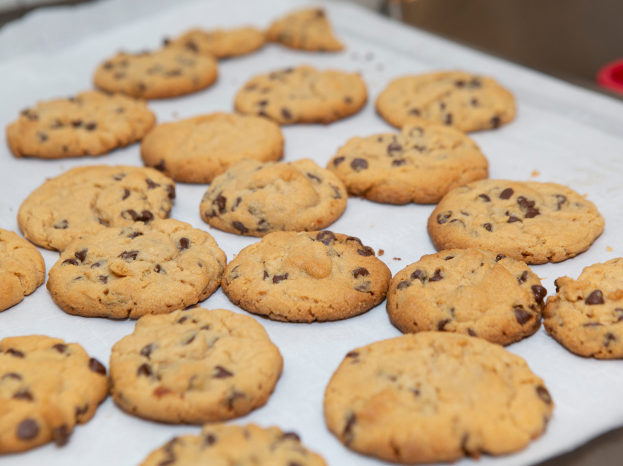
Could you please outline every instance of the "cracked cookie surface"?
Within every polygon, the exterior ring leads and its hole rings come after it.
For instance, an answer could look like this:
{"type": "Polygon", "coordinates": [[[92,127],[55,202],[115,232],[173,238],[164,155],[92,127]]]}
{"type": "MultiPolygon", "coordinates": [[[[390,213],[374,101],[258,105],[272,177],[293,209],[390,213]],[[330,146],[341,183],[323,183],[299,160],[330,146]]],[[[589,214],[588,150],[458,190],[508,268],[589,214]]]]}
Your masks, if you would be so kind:
{"type": "Polygon", "coordinates": [[[250,79],[237,94],[235,100],[235,108],[239,113],[263,116],[283,125],[298,123],[330,123],[358,112],[364,105],[367,99],[367,91],[364,83],[358,74],[332,70],[321,71],[306,65],[293,68],[287,68],[256,76],[250,79]]]}
{"type": "Polygon", "coordinates": [[[94,76],[94,85],[105,92],[118,92],[134,97],[150,99],[168,98],[195,92],[210,86],[216,81],[218,73],[216,59],[209,55],[202,55],[177,47],[167,47],[154,51],[150,51],[134,54],[121,52],[105,61],[96,69],[94,76]]]}
{"type": "Polygon", "coordinates": [[[344,49],[343,45],[335,35],[328,20],[326,12],[321,8],[311,8],[292,12],[281,18],[273,22],[270,26],[266,34],[269,41],[278,42],[290,48],[310,51],[329,52],[338,52],[344,49]]]}
{"type": "Polygon", "coordinates": [[[249,115],[241,115],[222,113],[213,113],[175,122],[158,125],[141,143],[141,156],[145,164],[161,171],[178,181],[196,183],[210,183],[214,177],[223,173],[230,167],[243,159],[248,158],[264,162],[280,160],[283,156],[284,139],[280,127],[273,122],[266,119],[249,115]]]}
{"type": "Polygon", "coordinates": [[[232,167],[222,175],[214,179],[204,196],[200,205],[202,219],[215,228],[232,233],[254,236],[262,236],[274,231],[289,231],[318,230],[326,227],[338,219],[346,208],[347,194],[342,182],[332,173],[320,167],[310,159],[304,159],[293,162],[285,163],[262,163],[251,160],[243,161],[232,167]]]}
{"type": "Polygon", "coordinates": [[[278,349],[270,340],[264,328],[251,317],[220,309],[216,310],[195,308],[156,316],[146,316],[137,321],[134,332],[113,345],[110,363],[113,398],[120,407],[131,414],[162,422],[199,424],[239,417],[265,404],[273,390],[282,370],[282,357],[278,349]]]}
{"type": "Polygon", "coordinates": [[[411,123],[405,125],[399,134],[388,133],[350,139],[327,164],[327,168],[335,173],[345,184],[350,194],[378,202],[394,204],[417,203],[436,203],[449,191],[463,184],[488,177],[488,162],[474,141],[458,130],[440,125],[411,123]]]}
{"type": "Polygon", "coordinates": [[[623,258],[616,258],[609,261],[585,267],[576,281],[568,276],[556,279],[557,294],[548,298],[544,314],[544,325],[549,334],[570,351],[581,356],[603,359],[623,358],[623,258]]]}
{"type": "Polygon", "coordinates": [[[154,169],[128,166],[105,166],[77,167],[48,180],[35,190],[23,201],[18,212],[18,223],[26,238],[39,246],[50,249],[62,250],[72,241],[80,236],[95,233],[108,227],[128,226],[136,222],[149,223],[155,219],[167,217],[171,209],[172,201],[175,197],[175,186],[173,181],[154,169]]]}
{"type": "Polygon", "coordinates": [[[85,423],[92,418],[100,402],[108,395],[108,382],[105,367],[97,360],[90,357],[78,343],[66,343],[61,339],[40,335],[4,338],[0,343],[0,437],[0,453],[10,453],[28,450],[51,441],[62,447],[67,443],[76,425],[85,423]]]}
{"type": "Polygon", "coordinates": [[[220,424],[211,424],[203,427],[200,435],[187,435],[174,438],[150,454],[140,466],[161,466],[166,464],[184,466],[193,466],[198,464],[217,465],[255,466],[260,465],[291,466],[326,466],[324,459],[304,446],[296,432],[284,432],[277,427],[263,428],[254,424],[248,424],[243,426],[220,424]]]}
{"type": "Polygon", "coordinates": [[[534,375],[524,360],[501,347],[478,338],[442,332],[422,332],[376,342],[349,352],[333,375],[326,389],[324,401],[325,422],[332,433],[351,450],[390,461],[404,463],[452,462],[466,456],[479,457],[481,453],[500,455],[520,450],[543,433],[553,410],[553,402],[541,379],[534,375]]]}
{"type": "Polygon", "coordinates": [[[418,75],[405,76],[395,79],[381,92],[376,102],[376,110],[387,122],[399,128],[408,120],[415,118],[450,126],[466,132],[497,128],[515,119],[516,107],[513,95],[492,78],[472,74],[460,71],[443,71],[418,75]]]}
{"type": "Polygon", "coordinates": [[[25,296],[34,292],[45,280],[45,266],[44,261],[40,253],[32,244],[11,231],[0,229],[0,312],[22,301],[25,296]]]}
{"type": "Polygon", "coordinates": [[[165,46],[182,47],[195,53],[210,55],[220,59],[248,54],[261,48],[265,42],[265,36],[264,32],[256,28],[247,26],[238,28],[205,30],[198,28],[191,29],[185,32],[178,37],[172,40],[165,40],[165,46]]]}
{"type": "Polygon", "coordinates": [[[86,155],[100,155],[140,140],[155,124],[155,116],[144,102],[121,95],[110,95],[96,91],[87,91],[66,99],[57,99],[38,102],[34,107],[23,110],[18,119],[6,128],[7,142],[13,154],[17,157],[53,158],[78,157],[86,155]]]}
{"type": "Polygon", "coordinates": [[[252,313],[263,315],[274,320],[301,322],[326,321],[344,319],[358,315],[377,305],[385,298],[391,274],[387,266],[375,256],[373,249],[365,245],[357,238],[325,230],[318,232],[274,232],[267,235],[260,241],[243,249],[228,266],[223,276],[222,289],[233,303],[252,313]]]}
{"type": "Polygon", "coordinates": [[[531,335],[539,329],[546,290],[538,278],[525,263],[488,251],[472,249],[451,249],[424,256],[417,262],[406,267],[393,277],[388,292],[387,311],[392,323],[404,333],[414,333],[424,331],[439,331],[452,332],[481,337],[491,342],[506,345],[531,335]]]}
{"type": "Polygon", "coordinates": [[[50,271],[47,287],[56,303],[69,314],[115,318],[137,318],[147,314],[166,313],[193,305],[211,295],[218,287],[226,262],[225,254],[209,234],[186,223],[171,219],[153,221],[149,226],[139,223],[129,227],[107,228],[92,235],[82,237],[69,244],[50,271]]]}
{"type": "Polygon", "coordinates": [[[482,248],[533,264],[562,261],[587,250],[603,230],[605,221],[594,204],[566,186],[553,183],[511,181],[507,180],[480,180],[455,189],[444,196],[428,219],[428,231],[437,249],[464,248],[482,248]]]}

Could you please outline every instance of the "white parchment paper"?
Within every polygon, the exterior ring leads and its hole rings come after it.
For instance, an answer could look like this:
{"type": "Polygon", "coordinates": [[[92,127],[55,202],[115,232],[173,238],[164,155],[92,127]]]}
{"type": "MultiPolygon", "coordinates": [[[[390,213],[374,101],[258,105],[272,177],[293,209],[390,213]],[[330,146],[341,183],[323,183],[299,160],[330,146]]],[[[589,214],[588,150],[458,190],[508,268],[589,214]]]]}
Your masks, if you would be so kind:
{"type": "MultiPolygon", "coordinates": [[[[623,255],[623,191],[620,184],[623,171],[623,104],[396,23],[350,4],[326,3],[332,21],[347,50],[338,54],[313,54],[268,45],[256,54],[221,62],[219,82],[207,90],[181,98],[149,102],[161,123],[219,110],[231,110],[234,95],[249,77],[270,70],[304,63],[361,72],[369,91],[370,101],[360,114],[329,126],[305,125],[285,127],[286,161],[310,156],[322,166],[349,137],[392,131],[374,112],[373,101],[389,80],[404,74],[446,69],[463,69],[494,76],[515,93],[519,110],[516,122],[497,130],[472,134],[489,159],[491,178],[552,181],[568,185],[595,202],[607,220],[605,232],[586,253],[562,263],[534,267],[551,295],[554,279],[565,274],[576,278],[584,266],[623,255]]],[[[160,0],[150,15],[98,29],[98,15],[112,12],[93,5],[39,13],[0,32],[0,57],[13,56],[0,63],[0,124],[7,125],[23,109],[38,100],[70,95],[91,87],[91,75],[99,62],[119,49],[136,50],[158,46],[162,38],[193,26],[211,27],[250,24],[264,27],[275,17],[304,3],[291,0],[209,0],[172,3],[165,8],[160,0]],[[16,55],[7,52],[19,39],[33,34],[57,44],[34,53],[16,55]],[[67,40],[67,27],[81,31],[74,42],[67,40]]],[[[298,432],[309,447],[321,453],[331,465],[374,465],[382,462],[355,454],[343,447],[324,427],[321,398],[329,378],[347,351],[352,348],[401,334],[389,322],[383,304],[363,315],[340,322],[316,324],[288,324],[259,319],[285,358],[284,372],[268,405],[235,422],[277,426],[298,432]]],[[[536,335],[507,348],[525,358],[533,370],[544,379],[557,406],[546,434],[519,453],[501,458],[483,457],[478,464],[529,464],[568,450],[607,430],[623,424],[623,361],[597,361],[575,357],[540,330],[536,335]]],[[[50,444],[29,452],[0,458],[0,465],[133,465],[174,435],[198,432],[199,427],[161,425],[125,415],[108,398],[88,424],[77,427],[68,445],[60,449],[50,444]]],[[[433,206],[389,206],[350,198],[345,214],[330,229],[358,236],[367,244],[386,253],[381,257],[395,273],[434,249],[424,227],[433,206]]],[[[0,314],[0,338],[26,334],[46,334],[81,343],[89,353],[107,364],[112,344],[133,330],[134,322],[84,318],[65,314],[52,301],[44,286],[16,306],[0,314]]],[[[14,158],[0,140],[0,227],[18,231],[16,215],[20,202],[46,179],[78,165],[105,164],[141,165],[138,144],[98,158],[51,161],[14,158]]],[[[258,240],[240,237],[209,228],[199,217],[198,204],[207,186],[178,184],[173,217],[210,231],[231,260],[240,249],[258,240]]],[[[219,291],[201,305],[208,308],[226,307],[242,313],[219,291]]],[[[57,259],[57,253],[42,250],[48,270],[57,259]]],[[[117,15],[121,18],[123,2],[117,1],[117,15]]]]}

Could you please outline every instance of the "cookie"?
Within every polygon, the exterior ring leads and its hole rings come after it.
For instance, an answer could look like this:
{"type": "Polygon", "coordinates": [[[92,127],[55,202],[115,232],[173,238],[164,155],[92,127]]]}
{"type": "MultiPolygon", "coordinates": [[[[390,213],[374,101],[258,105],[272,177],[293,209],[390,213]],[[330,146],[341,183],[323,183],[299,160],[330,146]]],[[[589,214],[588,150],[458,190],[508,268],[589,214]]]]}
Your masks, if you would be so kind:
{"type": "Polygon", "coordinates": [[[203,197],[200,206],[200,213],[204,221],[218,229],[237,234],[253,236],[262,236],[274,231],[300,231],[318,230],[326,227],[338,219],[345,210],[347,197],[346,190],[341,182],[333,173],[321,168],[309,158],[293,162],[283,163],[262,163],[252,160],[242,161],[214,180],[203,197]]]}
{"type": "Polygon", "coordinates": [[[115,318],[137,318],[147,314],[159,314],[185,308],[207,298],[217,289],[226,263],[225,254],[209,234],[186,223],[171,219],[155,220],[148,225],[140,223],[127,227],[106,228],[96,233],[79,238],[68,245],[50,271],[47,286],[54,301],[69,314],[115,318]]]}
{"type": "Polygon", "coordinates": [[[96,91],[85,91],[74,97],[38,102],[35,107],[23,110],[18,119],[9,125],[6,130],[7,144],[15,157],[59,158],[100,155],[141,140],[154,125],[155,117],[144,102],[121,95],[110,95],[96,91]]]}
{"type": "Polygon", "coordinates": [[[524,360],[501,347],[479,338],[441,332],[421,332],[381,341],[350,351],[333,375],[326,389],[324,401],[324,413],[327,426],[340,441],[352,450],[393,462],[406,463],[453,462],[465,456],[479,457],[481,453],[503,455],[522,449],[532,440],[543,433],[553,410],[553,402],[541,379],[533,374],[524,360]]]}
{"type": "Polygon", "coordinates": [[[234,464],[238,466],[272,465],[297,466],[326,466],[324,459],[319,455],[309,450],[301,444],[300,436],[293,432],[284,432],[277,427],[263,428],[254,424],[248,424],[244,426],[220,424],[205,425],[200,435],[187,435],[174,438],[153,452],[142,462],[140,466],[160,466],[164,465],[193,466],[200,464],[211,465],[219,465],[234,464]]]}
{"type": "Polygon", "coordinates": [[[130,414],[161,422],[200,424],[239,417],[265,404],[273,390],[282,370],[282,357],[277,347],[272,343],[263,327],[252,318],[229,311],[196,308],[186,311],[176,311],[165,315],[145,316],[137,322],[134,332],[117,342],[112,349],[110,364],[113,397],[118,406],[130,414]]]}
{"type": "Polygon", "coordinates": [[[221,174],[231,166],[245,158],[249,158],[263,162],[279,160],[283,157],[284,140],[279,126],[271,121],[260,117],[221,113],[213,113],[175,122],[158,125],[143,141],[141,147],[141,155],[145,164],[162,171],[177,181],[196,183],[209,183],[216,176],[221,174]]]}
{"type": "Polygon", "coordinates": [[[331,52],[338,52],[344,49],[344,46],[334,34],[325,12],[322,8],[310,8],[292,12],[281,18],[273,22],[270,26],[266,34],[269,41],[278,42],[290,48],[310,51],[331,52]]]}
{"type": "Polygon", "coordinates": [[[391,204],[422,203],[437,203],[448,191],[471,181],[488,178],[488,162],[474,141],[461,132],[452,128],[434,124],[406,124],[399,134],[388,133],[350,139],[328,163],[327,168],[335,173],[345,184],[350,194],[378,202],[391,204]]]}
{"type": "Polygon", "coordinates": [[[40,335],[10,337],[0,340],[0,434],[0,454],[24,451],[52,441],[58,446],[63,446],[68,442],[76,424],[84,424],[92,418],[100,402],[107,396],[108,384],[105,367],[97,360],[90,357],[78,343],[66,343],[61,339],[40,335]]]}
{"type": "Polygon", "coordinates": [[[480,180],[452,190],[442,199],[428,219],[428,231],[437,249],[464,248],[482,248],[533,264],[562,261],[585,251],[601,233],[604,227],[604,220],[594,204],[567,187],[555,183],[523,182],[504,180],[480,180]]]}
{"type": "Polygon", "coordinates": [[[400,77],[391,82],[379,95],[376,102],[376,110],[387,122],[397,127],[401,127],[411,118],[419,118],[426,121],[451,126],[466,132],[497,128],[502,125],[510,122],[515,118],[516,108],[514,96],[494,79],[460,71],[444,71],[438,72],[400,77]]]}
{"type": "Polygon", "coordinates": [[[202,55],[177,47],[166,47],[152,52],[144,52],[133,54],[121,52],[105,61],[95,70],[94,81],[95,86],[106,92],[119,92],[130,96],[151,99],[167,98],[192,93],[210,86],[217,80],[217,62],[211,55],[202,55]]]}
{"type": "Polygon", "coordinates": [[[433,330],[459,333],[483,338],[491,342],[506,345],[531,335],[539,329],[546,290],[541,284],[540,280],[525,263],[488,251],[473,249],[450,249],[422,257],[419,261],[404,268],[392,278],[387,297],[387,311],[393,325],[404,333],[413,333],[433,330]]]}
{"type": "Polygon", "coordinates": [[[377,305],[385,298],[391,274],[387,266],[375,256],[373,249],[365,245],[357,238],[325,230],[318,232],[276,232],[266,235],[262,240],[243,249],[227,267],[222,280],[222,289],[233,303],[250,312],[275,320],[295,322],[305,322],[339,320],[359,315],[377,305]]]}
{"type": "Polygon", "coordinates": [[[330,123],[356,113],[363,107],[367,99],[367,91],[364,83],[358,74],[332,70],[321,71],[306,65],[293,68],[288,68],[257,76],[249,80],[237,94],[235,98],[235,108],[239,113],[263,116],[283,125],[298,123],[330,123]]]}
{"type": "Polygon", "coordinates": [[[178,37],[172,40],[165,39],[165,46],[182,47],[190,51],[205,55],[210,55],[220,59],[248,54],[261,48],[265,42],[265,35],[263,31],[253,27],[238,27],[240,28],[204,30],[199,28],[190,29],[178,37]]]}
{"type": "Polygon", "coordinates": [[[45,266],[43,258],[37,249],[30,243],[11,231],[0,229],[0,312],[22,301],[25,295],[33,293],[45,280],[45,266]]]}
{"type": "Polygon", "coordinates": [[[174,182],[154,169],[128,166],[103,166],[95,166],[74,168],[56,177],[47,180],[24,200],[18,212],[18,223],[26,238],[39,246],[49,249],[62,250],[73,240],[80,236],[97,232],[109,227],[120,226],[128,226],[136,222],[150,223],[153,219],[168,217],[175,194],[174,182]]]}
{"type": "Polygon", "coordinates": [[[544,313],[544,325],[548,333],[571,352],[581,356],[602,359],[612,359],[623,358],[623,258],[616,258],[603,263],[595,264],[584,268],[577,280],[565,276],[555,280],[557,294],[548,298],[544,313]]]}

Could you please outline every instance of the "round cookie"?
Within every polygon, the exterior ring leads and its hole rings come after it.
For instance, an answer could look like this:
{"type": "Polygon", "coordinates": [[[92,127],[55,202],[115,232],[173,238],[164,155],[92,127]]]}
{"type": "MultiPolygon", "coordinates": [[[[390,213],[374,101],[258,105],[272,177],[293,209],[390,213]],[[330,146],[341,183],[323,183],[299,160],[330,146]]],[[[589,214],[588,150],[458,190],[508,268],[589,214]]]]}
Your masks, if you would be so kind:
{"type": "Polygon", "coordinates": [[[428,231],[437,249],[464,248],[482,248],[533,264],[562,261],[585,251],[601,233],[604,227],[604,220],[594,204],[567,187],[555,183],[523,182],[504,180],[480,180],[455,189],[444,196],[428,219],[428,231]]]}
{"type": "Polygon", "coordinates": [[[346,209],[347,192],[340,180],[332,173],[320,167],[310,159],[303,159],[294,162],[262,164],[253,160],[242,161],[214,180],[203,197],[200,206],[200,213],[204,221],[214,227],[227,232],[252,236],[261,236],[274,231],[287,231],[318,230],[326,227],[338,219],[346,209]]]}
{"type": "Polygon", "coordinates": [[[15,157],[59,158],[89,155],[100,155],[140,140],[155,124],[155,116],[144,102],[121,95],[110,95],[96,91],[85,91],[74,97],[38,102],[35,107],[23,110],[18,119],[9,125],[6,130],[7,144],[15,157]]]}
{"type": "Polygon", "coordinates": [[[581,356],[602,359],[612,359],[623,358],[623,258],[616,258],[603,263],[598,263],[584,268],[577,281],[567,276],[556,279],[557,294],[548,298],[544,313],[544,325],[548,333],[571,352],[581,356]]]}
{"type": "Polygon", "coordinates": [[[422,332],[376,342],[349,352],[332,377],[325,391],[324,413],[327,426],[340,441],[352,450],[393,462],[406,463],[453,462],[465,456],[479,457],[481,453],[503,455],[522,449],[532,440],[543,433],[553,410],[552,400],[541,379],[533,374],[524,360],[501,347],[478,338],[442,332],[422,332]]]}
{"type": "Polygon", "coordinates": [[[481,337],[491,342],[506,345],[531,335],[539,328],[546,290],[542,285],[537,275],[533,273],[525,263],[488,251],[473,249],[451,249],[424,256],[417,262],[406,267],[392,278],[387,297],[387,311],[393,325],[404,333],[437,330],[481,337]]]}
{"type": "Polygon", "coordinates": [[[105,367],[98,361],[90,357],[78,343],[66,343],[61,339],[40,335],[31,336],[11,337],[0,340],[0,434],[0,454],[24,451],[52,441],[61,447],[67,443],[76,424],[84,424],[92,418],[100,402],[107,396],[108,384],[105,367]]]}
{"type": "Polygon", "coordinates": [[[217,289],[226,264],[226,256],[209,234],[186,223],[171,219],[153,221],[149,226],[138,222],[130,227],[107,228],[97,233],[79,238],[68,245],[50,271],[47,286],[54,301],[69,314],[92,317],[125,318],[137,318],[147,314],[159,314],[185,308],[207,298],[217,289]]]}
{"type": "Polygon", "coordinates": [[[215,29],[207,31],[199,28],[190,29],[178,37],[172,40],[165,40],[165,46],[182,47],[193,52],[206,55],[210,55],[220,59],[248,54],[261,48],[265,42],[265,33],[255,27],[243,27],[228,29],[215,29]]]}
{"type": "Polygon", "coordinates": [[[133,54],[121,52],[105,61],[96,69],[94,76],[94,85],[105,92],[119,92],[130,96],[151,99],[168,98],[195,92],[210,86],[217,80],[217,63],[214,57],[207,55],[202,55],[177,47],[165,47],[156,51],[133,54]]]}
{"type": "Polygon", "coordinates": [[[214,310],[195,308],[191,310],[180,310],[165,315],[145,316],[137,322],[134,332],[117,342],[112,349],[110,364],[113,397],[118,406],[130,414],[162,422],[200,424],[239,417],[265,404],[273,390],[282,370],[283,361],[279,350],[270,340],[264,328],[251,317],[220,309],[214,310]]]}
{"type": "Polygon", "coordinates": [[[0,229],[0,312],[22,301],[25,295],[29,295],[45,281],[45,264],[40,252],[30,243],[11,231],[0,229]]]}
{"type": "Polygon", "coordinates": [[[452,128],[434,124],[423,124],[406,124],[399,134],[379,134],[362,138],[358,137],[350,139],[327,164],[327,168],[335,173],[345,184],[350,194],[378,202],[391,204],[420,203],[436,203],[450,190],[469,182],[486,178],[488,174],[488,162],[474,141],[461,132],[452,128]]]}
{"type": "Polygon", "coordinates": [[[194,466],[199,464],[212,465],[234,464],[238,466],[273,465],[296,466],[326,466],[324,459],[319,455],[309,450],[302,445],[299,436],[293,432],[284,432],[277,427],[262,428],[254,424],[248,424],[244,426],[220,424],[209,424],[204,426],[200,435],[187,435],[174,438],[153,452],[142,462],[140,466],[160,466],[168,464],[174,464],[178,466],[194,466]]]}
{"type": "Polygon", "coordinates": [[[466,132],[496,128],[515,119],[516,107],[513,95],[493,79],[460,71],[444,71],[438,72],[400,77],[389,83],[377,98],[376,107],[379,114],[389,123],[400,128],[410,119],[415,118],[450,126],[466,132]]]}
{"type": "Polygon", "coordinates": [[[221,113],[213,113],[175,122],[158,125],[141,143],[141,155],[145,164],[162,171],[177,181],[196,183],[208,183],[239,161],[248,158],[264,162],[282,159],[284,140],[280,127],[271,121],[261,117],[221,113]]]}
{"type": "Polygon", "coordinates": [[[288,68],[257,76],[249,80],[237,94],[235,100],[235,108],[239,113],[263,116],[283,125],[298,123],[322,123],[327,124],[346,117],[358,112],[364,105],[367,99],[367,91],[364,83],[358,74],[332,70],[320,71],[310,66],[304,65],[294,68],[288,68]]]}
{"type": "Polygon", "coordinates": [[[136,222],[150,223],[153,219],[168,217],[175,194],[175,186],[173,181],[154,169],[128,166],[103,166],[76,167],[56,177],[47,180],[24,200],[18,212],[18,223],[26,238],[39,246],[49,249],[62,250],[73,240],[80,236],[100,231],[109,226],[128,226],[136,222]]]}
{"type": "Polygon", "coordinates": [[[327,321],[343,319],[358,315],[377,305],[385,298],[391,274],[387,266],[375,256],[373,249],[365,245],[357,238],[325,230],[318,232],[274,232],[267,235],[260,241],[243,249],[226,268],[221,284],[224,291],[233,303],[250,312],[262,315],[274,320],[297,322],[327,321]]]}
{"type": "Polygon", "coordinates": [[[334,34],[325,12],[322,8],[310,8],[294,11],[273,22],[270,26],[266,34],[269,41],[278,42],[290,48],[310,51],[331,52],[338,52],[344,49],[344,46],[334,34]]]}

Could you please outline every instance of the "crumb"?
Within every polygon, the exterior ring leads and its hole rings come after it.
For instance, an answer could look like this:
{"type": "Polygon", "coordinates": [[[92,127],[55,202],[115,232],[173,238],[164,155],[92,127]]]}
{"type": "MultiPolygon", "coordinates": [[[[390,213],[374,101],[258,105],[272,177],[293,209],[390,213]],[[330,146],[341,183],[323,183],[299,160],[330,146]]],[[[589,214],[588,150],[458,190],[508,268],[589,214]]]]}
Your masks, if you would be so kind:
{"type": "Polygon", "coordinates": [[[393,260],[397,261],[401,261],[402,259],[399,257],[393,257],[393,260]]]}
{"type": "Polygon", "coordinates": [[[379,249],[378,252],[378,256],[380,256],[384,255],[384,251],[385,252],[383,249],[379,249]]]}
{"type": "Polygon", "coordinates": [[[533,170],[531,173],[531,176],[533,177],[537,177],[541,174],[540,173],[538,170],[533,170]]]}
{"type": "Polygon", "coordinates": [[[606,246],[606,251],[611,252],[613,251],[613,248],[610,246],[606,246]]]}

